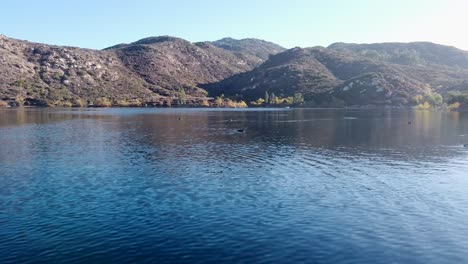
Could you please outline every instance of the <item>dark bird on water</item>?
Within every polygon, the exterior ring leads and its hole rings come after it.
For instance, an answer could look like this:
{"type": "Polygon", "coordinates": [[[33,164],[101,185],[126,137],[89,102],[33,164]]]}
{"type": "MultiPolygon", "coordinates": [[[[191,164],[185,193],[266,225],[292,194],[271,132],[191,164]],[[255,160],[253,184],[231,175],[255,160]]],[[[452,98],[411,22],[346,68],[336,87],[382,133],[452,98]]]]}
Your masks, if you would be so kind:
{"type": "Polygon", "coordinates": [[[245,133],[245,129],[238,129],[237,132],[243,133],[244,131],[245,133]]]}
{"type": "Polygon", "coordinates": [[[410,125],[413,123],[410,121],[407,123],[410,125]]]}

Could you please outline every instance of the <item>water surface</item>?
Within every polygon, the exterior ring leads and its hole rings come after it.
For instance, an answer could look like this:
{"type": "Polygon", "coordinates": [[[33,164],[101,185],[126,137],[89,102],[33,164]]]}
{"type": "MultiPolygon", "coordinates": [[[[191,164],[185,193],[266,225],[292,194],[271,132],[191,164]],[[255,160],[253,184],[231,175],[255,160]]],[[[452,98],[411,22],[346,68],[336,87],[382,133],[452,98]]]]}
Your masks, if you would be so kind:
{"type": "Polygon", "coordinates": [[[164,109],[1,109],[0,114],[0,263],[311,263],[468,263],[468,150],[462,147],[468,140],[468,114],[447,112],[380,110],[262,109],[254,110],[164,109]]]}

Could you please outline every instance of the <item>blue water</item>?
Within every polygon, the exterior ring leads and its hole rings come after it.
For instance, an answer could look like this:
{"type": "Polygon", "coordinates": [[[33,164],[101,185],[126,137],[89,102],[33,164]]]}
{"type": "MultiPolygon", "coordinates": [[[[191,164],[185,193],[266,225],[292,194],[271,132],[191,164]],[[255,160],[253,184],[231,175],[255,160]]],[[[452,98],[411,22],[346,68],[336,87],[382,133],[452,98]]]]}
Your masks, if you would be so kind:
{"type": "Polygon", "coordinates": [[[248,110],[170,109],[2,109],[0,113],[0,263],[341,263],[468,263],[468,150],[462,146],[468,142],[468,113],[432,112],[428,111],[271,109],[248,110]]]}

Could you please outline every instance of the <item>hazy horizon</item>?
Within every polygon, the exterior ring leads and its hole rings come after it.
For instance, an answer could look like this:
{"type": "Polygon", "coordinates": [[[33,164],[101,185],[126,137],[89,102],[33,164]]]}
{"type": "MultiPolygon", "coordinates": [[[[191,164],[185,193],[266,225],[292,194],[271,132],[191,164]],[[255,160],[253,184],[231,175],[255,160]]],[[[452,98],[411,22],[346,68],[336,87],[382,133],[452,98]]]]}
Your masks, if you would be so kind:
{"type": "Polygon", "coordinates": [[[256,38],[273,42],[288,48],[297,47],[327,46],[335,42],[360,43],[402,42],[427,41],[468,50],[468,39],[463,37],[464,11],[468,9],[468,2],[461,0],[431,0],[427,1],[417,0],[408,3],[402,0],[391,1],[381,1],[359,0],[352,3],[336,0],[320,3],[313,1],[298,0],[286,2],[277,0],[269,1],[262,0],[251,2],[243,0],[232,3],[219,3],[213,0],[205,0],[194,3],[141,0],[133,3],[116,3],[106,0],[95,3],[88,0],[77,2],[63,2],[55,0],[48,0],[37,3],[7,0],[3,4],[4,14],[0,19],[0,33],[8,37],[49,44],[72,46],[95,49],[101,49],[120,43],[129,43],[146,37],[168,35],[182,38],[192,42],[205,41],[212,41],[228,37],[239,39],[248,38],[256,38]]]}

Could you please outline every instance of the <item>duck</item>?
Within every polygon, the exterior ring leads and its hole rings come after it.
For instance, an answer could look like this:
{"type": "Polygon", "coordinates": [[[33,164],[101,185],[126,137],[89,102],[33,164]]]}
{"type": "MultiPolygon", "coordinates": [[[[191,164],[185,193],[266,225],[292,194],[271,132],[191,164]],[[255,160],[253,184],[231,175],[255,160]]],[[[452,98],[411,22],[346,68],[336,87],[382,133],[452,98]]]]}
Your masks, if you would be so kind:
{"type": "Polygon", "coordinates": [[[245,132],[245,129],[238,129],[237,132],[241,133],[245,132]]]}

